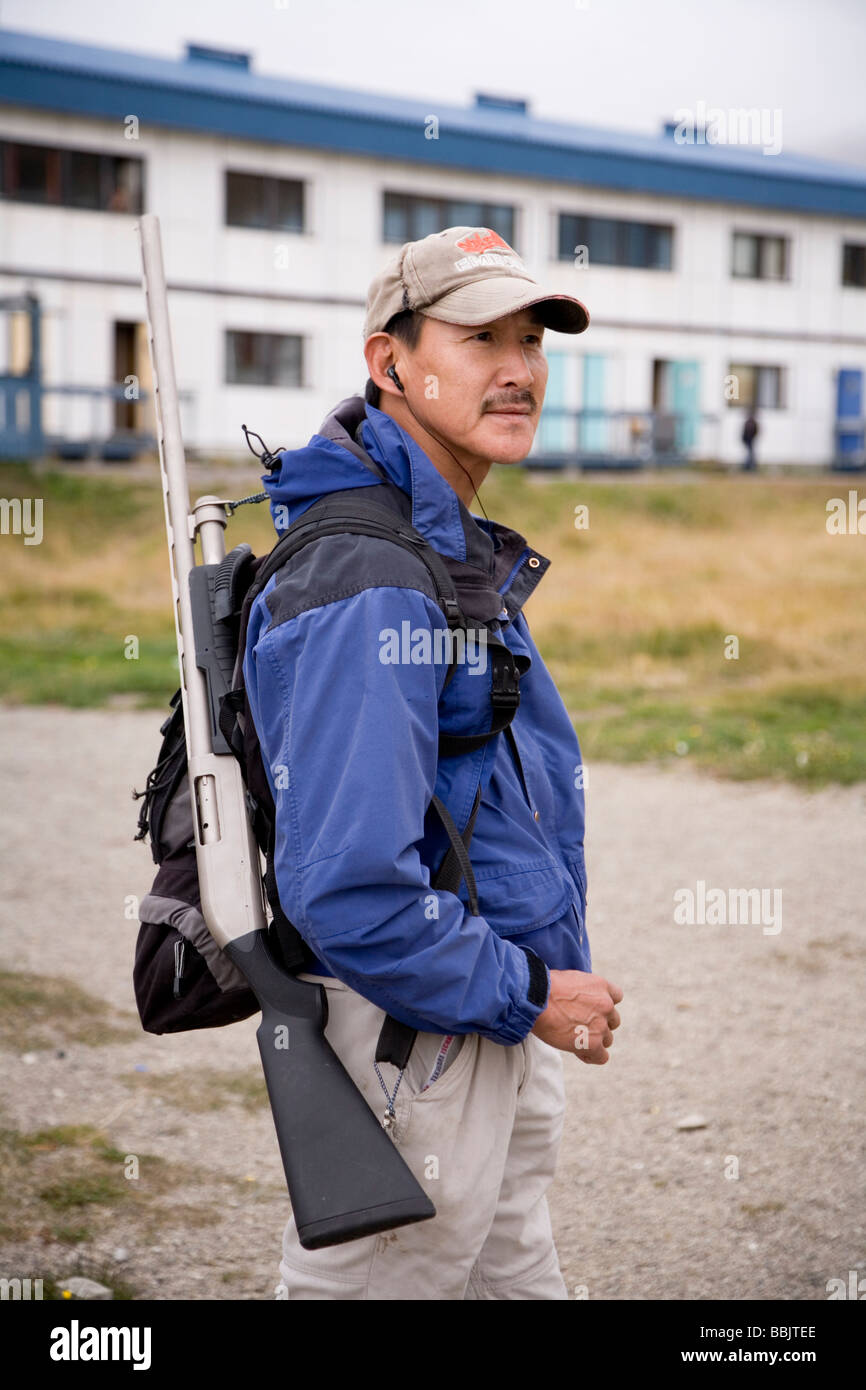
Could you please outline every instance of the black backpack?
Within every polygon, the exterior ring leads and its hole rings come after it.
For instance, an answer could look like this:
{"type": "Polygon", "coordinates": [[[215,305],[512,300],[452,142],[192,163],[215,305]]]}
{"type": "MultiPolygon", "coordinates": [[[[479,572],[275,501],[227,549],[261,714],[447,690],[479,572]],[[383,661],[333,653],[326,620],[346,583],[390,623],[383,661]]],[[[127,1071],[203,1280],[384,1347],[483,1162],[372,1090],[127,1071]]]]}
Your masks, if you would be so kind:
{"type": "MultiPolygon", "coordinates": [[[[460,601],[460,565],[455,583],[444,558],[412,527],[406,515],[407,497],[391,483],[381,483],[375,490],[380,502],[369,499],[370,487],[333,493],[313,504],[287,529],[267,556],[255,557],[247,544],[237,546],[217,565],[196,565],[190,578],[195,624],[196,663],[207,674],[214,752],[236,756],[241,768],[255,837],[265,859],[264,890],[273,917],[267,929],[272,952],[291,974],[311,968],[315,957],[281,909],[274,866],[275,808],[242,678],[247,629],[252,604],[274,573],[305,545],[324,535],[351,532],[385,538],[412,551],[427,565],[450,629],[470,629],[460,601]]],[[[142,793],[133,790],[133,798],[143,798],[135,839],[149,838],[158,873],[139,907],[140,924],[133,971],[136,1001],[144,1030],[159,1034],[222,1026],[247,1018],[259,1010],[258,1001],[235,966],[211,937],[201,911],[181,693],[179,688],[170,701],[172,711],[161,726],[162,747],[142,793]]],[[[504,730],[520,765],[510,725],[518,706],[520,667],[510,650],[488,630],[486,640],[491,659],[491,724],[487,732],[467,735],[439,734],[439,756],[452,756],[473,750],[504,730]]],[[[431,801],[451,841],[431,886],[456,893],[463,878],[472,915],[480,914],[476,887],[468,850],[480,801],[480,788],[462,837],[443,802],[435,795],[431,801]]],[[[381,1032],[375,1060],[404,1067],[416,1035],[413,1029],[387,1016],[381,1032]]],[[[466,576],[466,596],[472,608],[472,591],[478,588],[477,574],[466,576]]],[[[455,642],[445,687],[456,669],[455,642]]]]}

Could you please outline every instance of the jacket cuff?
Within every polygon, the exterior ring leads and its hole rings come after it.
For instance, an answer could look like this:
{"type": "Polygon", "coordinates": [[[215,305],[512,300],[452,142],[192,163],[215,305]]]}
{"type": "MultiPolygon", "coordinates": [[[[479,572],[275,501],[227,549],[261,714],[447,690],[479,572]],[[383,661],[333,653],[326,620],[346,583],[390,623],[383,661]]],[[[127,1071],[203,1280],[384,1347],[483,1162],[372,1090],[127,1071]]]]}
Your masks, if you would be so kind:
{"type": "Polygon", "coordinates": [[[537,1019],[546,1007],[549,996],[550,982],[549,970],[541,958],[527,947],[518,946],[524,960],[520,963],[523,980],[523,998],[509,1011],[507,1024],[496,1031],[495,1040],[508,1045],[513,1045],[524,1040],[531,1031],[537,1019]]]}
{"type": "Polygon", "coordinates": [[[527,958],[529,967],[528,1002],[533,1005],[539,1006],[541,1012],[546,1007],[550,988],[550,981],[548,969],[540,957],[528,948],[521,946],[527,958]]]}

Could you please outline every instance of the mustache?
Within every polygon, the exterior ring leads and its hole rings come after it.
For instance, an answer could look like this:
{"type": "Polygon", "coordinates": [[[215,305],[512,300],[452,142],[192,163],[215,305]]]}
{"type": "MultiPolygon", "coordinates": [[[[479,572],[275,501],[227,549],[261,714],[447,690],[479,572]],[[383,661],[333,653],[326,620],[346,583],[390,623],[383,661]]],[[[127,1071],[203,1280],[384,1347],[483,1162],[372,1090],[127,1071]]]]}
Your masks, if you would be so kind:
{"type": "Polygon", "coordinates": [[[537,402],[530,391],[526,390],[504,396],[495,397],[483,403],[483,413],[499,410],[508,407],[528,407],[530,414],[535,414],[537,410],[537,402]]]}

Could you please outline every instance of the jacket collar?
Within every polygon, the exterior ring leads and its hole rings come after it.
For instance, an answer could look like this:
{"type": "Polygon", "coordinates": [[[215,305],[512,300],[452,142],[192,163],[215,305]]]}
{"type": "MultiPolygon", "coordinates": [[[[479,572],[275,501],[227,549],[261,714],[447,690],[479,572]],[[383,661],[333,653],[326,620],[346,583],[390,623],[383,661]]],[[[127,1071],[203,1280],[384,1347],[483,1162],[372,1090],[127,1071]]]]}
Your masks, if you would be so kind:
{"type": "Polygon", "coordinates": [[[479,572],[493,588],[504,593],[504,609],[510,621],[520,610],[548,568],[551,561],[531,547],[517,530],[472,514],[418,443],[391,417],[367,403],[358,395],[340,402],[324,422],[318,434],[352,451],[363,463],[400,488],[412,501],[411,523],[440,554],[479,572]]]}

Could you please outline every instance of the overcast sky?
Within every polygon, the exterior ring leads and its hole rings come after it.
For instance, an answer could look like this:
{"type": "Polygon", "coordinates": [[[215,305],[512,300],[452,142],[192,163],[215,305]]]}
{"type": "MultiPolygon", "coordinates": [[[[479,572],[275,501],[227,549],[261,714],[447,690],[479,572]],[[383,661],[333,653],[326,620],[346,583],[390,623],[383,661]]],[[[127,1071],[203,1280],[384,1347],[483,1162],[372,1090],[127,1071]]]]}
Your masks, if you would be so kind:
{"type": "Polygon", "coordinates": [[[529,98],[534,115],[652,133],[679,108],[707,107],[780,109],[784,152],[811,154],[866,167],[866,0],[569,0],[362,0],[99,0],[0,0],[0,26],[109,46],[179,57],[187,40],[249,52],[258,72],[415,97],[468,105],[477,90],[529,98]]]}

